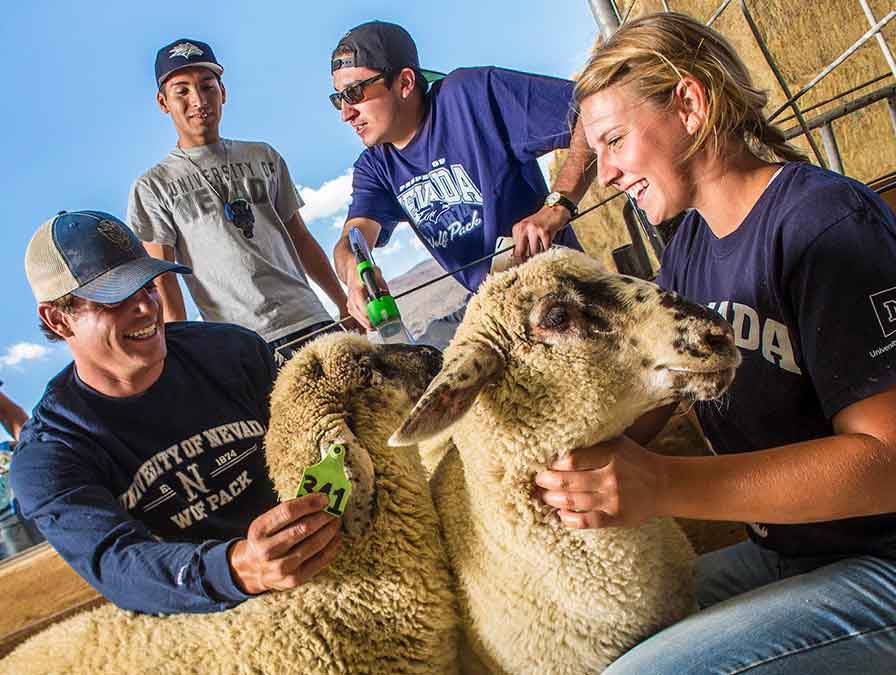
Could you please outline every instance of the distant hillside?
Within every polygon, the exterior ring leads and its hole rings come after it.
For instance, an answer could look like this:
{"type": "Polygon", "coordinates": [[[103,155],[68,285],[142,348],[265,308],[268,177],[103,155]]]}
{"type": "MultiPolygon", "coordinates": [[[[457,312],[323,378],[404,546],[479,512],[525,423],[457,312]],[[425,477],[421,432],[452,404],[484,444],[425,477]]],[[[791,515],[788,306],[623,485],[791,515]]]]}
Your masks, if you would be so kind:
{"type": "MultiPolygon", "coordinates": [[[[431,321],[454,311],[464,304],[468,292],[450,276],[438,282],[397,300],[405,325],[415,337],[419,336],[431,321]]],[[[389,281],[390,290],[395,295],[443,274],[444,270],[435,260],[431,259],[418,264],[405,273],[389,281]]]]}

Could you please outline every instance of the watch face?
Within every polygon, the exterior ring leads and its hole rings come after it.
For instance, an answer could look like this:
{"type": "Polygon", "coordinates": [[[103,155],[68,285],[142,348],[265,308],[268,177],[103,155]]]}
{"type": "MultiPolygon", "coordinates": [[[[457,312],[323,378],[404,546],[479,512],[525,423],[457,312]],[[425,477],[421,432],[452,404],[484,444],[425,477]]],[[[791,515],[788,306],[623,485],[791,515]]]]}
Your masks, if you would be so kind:
{"type": "Polygon", "coordinates": [[[552,192],[547,197],[545,201],[546,205],[551,206],[556,205],[559,201],[561,197],[560,193],[552,192]]]}

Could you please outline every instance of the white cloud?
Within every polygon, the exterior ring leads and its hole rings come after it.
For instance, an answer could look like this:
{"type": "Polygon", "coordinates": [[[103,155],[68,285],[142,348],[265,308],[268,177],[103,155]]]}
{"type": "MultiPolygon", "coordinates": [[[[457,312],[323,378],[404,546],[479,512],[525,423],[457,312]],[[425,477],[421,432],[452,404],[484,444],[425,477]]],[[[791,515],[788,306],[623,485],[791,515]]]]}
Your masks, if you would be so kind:
{"type": "Polygon", "coordinates": [[[49,355],[51,351],[49,347],[38,344],[23,342],[19,342],[7,348],[6,353],[0,356],[0,366],[16,366],[22,362],[41,359],[49,355]]]}
{"type": "Polygon", "coordinates": [[[384,247],[376,249],[375,254],[376,257],[383,257],[391,255],[403,248],[402,242],[398,239],[393,237],[390,243],[384,247]]]}
{"type": "MultiPolygon", "coordinates": [[[[307,223],[323,218],[331,217],[337,214],[346,212],[351,199],[352,176],[353,170],[349,169],[346,173],[333,179],[325,181],[318,189],[297,185],[296,187],[306,205],[301,208],[302,219],[307,223]]],[[[344,214],[340,221],[344,221],[344,214]]]]}
{"type": "Polygon", "coordinates": [[[428,251],[423,243],[418,237],[414,236],[410,240],[411,245],[415,250],[420,251],[428,251]]]}

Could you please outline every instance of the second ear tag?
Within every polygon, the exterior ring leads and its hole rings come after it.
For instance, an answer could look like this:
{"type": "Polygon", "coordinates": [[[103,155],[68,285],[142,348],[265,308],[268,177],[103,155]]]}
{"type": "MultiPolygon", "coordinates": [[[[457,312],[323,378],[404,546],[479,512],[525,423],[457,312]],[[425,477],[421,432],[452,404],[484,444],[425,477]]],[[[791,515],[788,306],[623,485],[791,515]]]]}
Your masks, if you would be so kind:
{"type": "Polygon", "coordinates": [[[324,458],[319,462],[305,468],[296,497],[318,492],[328,495],[330,504],[324,510],[334,516],[341,517],[345,510],[352,490],[352,486],[346,475],[344,461],[347,447],[341,444],[332,444],[324,458]]]}

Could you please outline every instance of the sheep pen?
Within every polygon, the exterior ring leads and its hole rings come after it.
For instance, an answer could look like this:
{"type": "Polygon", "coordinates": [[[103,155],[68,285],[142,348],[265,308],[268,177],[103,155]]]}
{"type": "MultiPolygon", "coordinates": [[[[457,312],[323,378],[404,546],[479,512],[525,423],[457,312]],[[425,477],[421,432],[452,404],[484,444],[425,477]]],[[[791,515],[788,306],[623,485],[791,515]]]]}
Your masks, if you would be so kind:
{"type": "Polygon", "coordinates": [[[459,588],[462,623],[480,673],[588,673],[601,670],[630,647],[694,610],[693,549],[672,519],[654,519],[637,528],[609,528],[593,531],[564,529],[553,511],[534,496],[533,475],[569,450],[618,436],[642,413],[682,398],[702,400],[720,396],[730,383],[739,358],[730,326],[715,314],[645,281],[604,273],[597,263],[579,252],[554,250],[487,280],[468,306],[466,316],[446,353],[444,366],[390,442],[401,446],[450,435],[453,443],[432,476],[433,492],[459,588]]]}
{"type": "Polygon", "coordinates": [[[272,394],[271,419],[265,442],[270,472],[281,500],[293,497],[305,467],[318,461],[332,443],[343,443],[354,491],[343,519],[344,547],[328,567],[296,590],[266,593],[219,614],[152,616],[124,611],[109,605],[72,617],[31,638],[0,663],[1,673],[223,673],[456,673],[458,620],[451,578],[430,493],[416,451],[388,447],[386,441],[439,368],[439,352],[429,347],[372,346],[361,336],[323,336],[306,347],[283,367],[272,394]]]}

